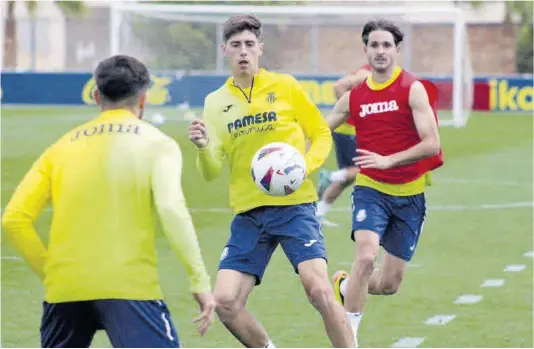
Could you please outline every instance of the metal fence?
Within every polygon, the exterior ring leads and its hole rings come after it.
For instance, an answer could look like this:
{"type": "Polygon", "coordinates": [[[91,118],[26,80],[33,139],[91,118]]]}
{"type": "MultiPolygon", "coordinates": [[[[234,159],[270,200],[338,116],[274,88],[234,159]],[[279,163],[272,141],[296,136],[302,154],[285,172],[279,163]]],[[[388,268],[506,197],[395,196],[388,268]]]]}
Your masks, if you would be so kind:
{"type": "Polygon", "coordinates": [[[19,17],[16,21],[15,35],[11,35],[7,29],[4,34],[4,40],[7,41],[4,46],[4,70],[29,71],[89,71],[93,69],[96,62],[109,55],[109,9],[103,8],[90,9],[87,15],[76,17],[51,18],[33,17],[19,17]],[[15,45],[11,44],[14,38],[15,45]],[[16,55],[12,54],[16,50],[16,55]]]}
{"type": "MultiPolygon", "coordinates": [[[[110,8],[93,8],[84,16],[58,19],[19,17],[16,24],[15,46],[4,45],[8,50],[4,54],[4,70],[29,71],[91,71],[97,62],[110,54],[110,8]],[[16,61],[12,54],[17,46],[16,61]]],[[[362,19],[351,21],[323,23],[319,21],[304,25],[295,25],[290,22],[284,25],[265,23],[264,35],[266,48],[262,63],[266,68],[301,73],[342,73],[352,70],[364,60],[360,35],[362,19]]],[[[121,31],[121,52],[134,54],[144,59],[151,68],[193,71],[227,72],[227,66],[219,48],[221,41],[221,25],[214,23],[196,23],[193,18],[188,21],[176,21],[130,16],[123,24],[121,31]]],[[[412,71],[423,74],[450,75],[454,69],[453,58],[452,25],[424,23],[413,24],[399,21],[406,33],[406,39],[402,46],[401,64],[412,71]]],[[[468,26],[469,59],[473,62],[473,74],[515,74],[515,37],[516,29],[504,24],[477,24],[468,26]]],[[[6,31],[6,41],[11,40],[6,31]]]]}

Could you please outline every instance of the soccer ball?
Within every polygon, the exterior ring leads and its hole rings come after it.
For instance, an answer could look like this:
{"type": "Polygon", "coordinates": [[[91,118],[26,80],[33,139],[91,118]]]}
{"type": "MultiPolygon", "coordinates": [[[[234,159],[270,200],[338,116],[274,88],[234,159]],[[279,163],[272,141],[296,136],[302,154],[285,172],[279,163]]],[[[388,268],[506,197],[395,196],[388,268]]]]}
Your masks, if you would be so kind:
{"type": "Polygon", "coordinates": [[[280,142],[275,142],[266,145],[259,149],[254,156],[251,165],[251,171],[252,177],[257,187],[265,193],[272,196],[286,196],[291,194],[297,190],[302,184],[307,174],[306,164],[303,156],[299,150],[288,144],[280,142]]]}

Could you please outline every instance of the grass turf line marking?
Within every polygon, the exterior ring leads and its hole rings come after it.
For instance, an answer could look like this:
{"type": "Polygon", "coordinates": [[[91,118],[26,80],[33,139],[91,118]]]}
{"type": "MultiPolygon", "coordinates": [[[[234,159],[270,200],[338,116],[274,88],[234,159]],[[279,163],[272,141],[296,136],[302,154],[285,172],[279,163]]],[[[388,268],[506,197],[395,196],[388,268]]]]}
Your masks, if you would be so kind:
{"type": "Polygon", "coordinates": [[[419,346],[424,340],[426,338],[422,337],[403,337],[392,345],[392,348],[415,348],[419,346]]]}
{"type": "Polygon", "coordinates": [[[534,257],[534,251],[529,251],[523,254],[525,255],[522,256],[532,258],[534,257]]]}
{"type": "Polygon", "coordinates": [[[487,185],[508,186],[517,186],[532,187],[532,182],[508,181],[502,181],[484,180],[478,179],[456,178],[449,178],[445,177],[441,178],[436,176],[435,180],[436,182],[466,184],[470,185],[475,184],[487,185]]]}
{"type": "MultiPolygon", "coordinates": [[[[408,264],[407,267],[410,268],[419,268],[423,266],[422,264],[408,264]]],[[[352,266],[353,264],[353,262],[339,262],[338,265],[347,266],[352,266]]]]}
{"type": "Polygon", "coordinates": [[[523,264],[515,264],[513,265],[507,265],[504,269],[505,272],[519,272],[524,270],[525,269],[525,265],[523,264]]]}
{"type": "MultiPolygon", "coordinates": [[[[534,207],[534,202],[509,202],[511,203],[491,204],[469,205],[429,205],[427,210],[436,211],[459,211],[471,209],[472,210],[502,209],[526,208],[529,207],[534,207]]],[[[214,207],[216,208],[189,208],[190,212],[197,213],[209,212],[212,213],[230,213],[232,212],[230,208],[214,207]]],[[[338,212],[351,212],[351,208],[332,208],[331,211],[338,212]]],[[[51,212],[53,208],[48,207],[43,211],[47,212],[51,212]]]]}
{"type": "Polygon", "coordinates": [[[14,256],[2,256],[1,259],[4,260],[23,261],[21,260],[24,260],[20,257],[14,256]]]}
{"type": "MultiPolygon", "coordinates": [[[[451,211],[474,210],[504,209],[525,208],[530,207],[534,207],[534,202],[509,202],[511,203],[491,204],[469,205],[429,205],[427,210],[434,211],[451,211]]],[[[230,208],[191,208],[190,211],[193,212],[203,212],[224,213],[231,212],[230,208]]],[[[351,209],[347,207],[348,208],[332,208],[331,211],[338,212],[351,212],[351,209]]]]}
{"type": "Polygon", "coordinates": [[[487,279],[482,283],[481,287],[500,287],[504,285],[505,281],[504,279],[487,279]]]}
{"type": "Polygon", "coordinates": [[[475,304],[481,301],[482,300],[482,296],[480,295],[462,295],[458,297],[454,303],[455,304],[475,304]]]}
{"type": "Polygon", "coordinates": [[[457,316],[455,315],[435,315],[435,316],[428,318],[425,322],[425,324],[430,325],[445,325],[451,321],[457,316]]]}

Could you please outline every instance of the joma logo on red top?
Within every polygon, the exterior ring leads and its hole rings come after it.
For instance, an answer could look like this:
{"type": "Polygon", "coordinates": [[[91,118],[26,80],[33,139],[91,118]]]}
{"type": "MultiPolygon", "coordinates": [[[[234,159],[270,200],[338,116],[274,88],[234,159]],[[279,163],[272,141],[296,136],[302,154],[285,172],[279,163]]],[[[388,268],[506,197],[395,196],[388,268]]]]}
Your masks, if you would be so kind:
{"type": "Polygon", "coordinates": [[[386,102],[382,102],[366,104],[360,105],[361,110],[359,114],[360,117],[364,117],[371,114],[375,114],[395,111],[399,110],[399,106],[395,100],[391,100],[393,101],[386,102]]]}

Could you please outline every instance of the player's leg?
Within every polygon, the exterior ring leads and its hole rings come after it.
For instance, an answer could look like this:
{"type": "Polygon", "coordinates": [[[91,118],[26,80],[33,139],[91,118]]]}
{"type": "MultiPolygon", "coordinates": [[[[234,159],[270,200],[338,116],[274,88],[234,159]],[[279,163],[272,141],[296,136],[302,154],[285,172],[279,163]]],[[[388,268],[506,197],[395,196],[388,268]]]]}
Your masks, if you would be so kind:
{"type": "Polygon", "coordinates": [[[354,337],[346,314],[342,306],[336,300],[333,294],[332,286],[329,280],[326,260],[320,258],[316,258],[299,263],[298,268],[299,274],[307,296],[310,302],[321,315],[328,336],[333,346],[337,348],[352,348],[356,346],[355,337],[354,337]]]}
{"type": "Polygon", "coordinates": [[[104,328],[108,336],[113,347],[142,348],[154,348],[167,347],[176,348],[181,347],[176,329],[172,321],[170,313],[164,301],[160,300],[130,300],[110,299],[108,300],[96,300],[94,303],[104,328]]]}
{"type": "MultiPolygon", "coordinates": [[[[396,293],[404,276],[407,266],[407,262],[406,261],[391,254],[384,250],[381,263],[373,272],[368,283],[368,294],[375,295],[391,295],[396,293]]],[[[333,278],[334,288],[334,292],[339,302],[344,303],[344,297],[347,292],[348,280],[350,276],[347,272],[339,270],[335,273],[333,278]]]]}
{"type": "Polygon", "coordinates": [[[395,294],[399,288],[405,274],[406,269],[414,254],[423,228],[426,215],[426,207],[424,194],[404,197],[391,197],[392,215],[389,224],[387,228],[387,232],[382,240],[382,245],[384,249],[383,261],[376,275],[375,282],[369,285],[369,293],[380,295],[388,295],[395,294]]]}
{"type": "Polygon", "coordinates": [[[319,200],[317,207],[317,216],[323,220],[323,225],[329,225],[328,221],[324,220],[324,217],[334,203],[344,190],[352,184],[358,172],[358,168],[353,165],[353,159],[356,155],[356,140],[355,136],[340,134],[333,131],[333,136],[337,162],[339,170],[333,172],[321,171],[320,175],[318,188],[319,200]]]}
{"type": "Polygon", "coordinates": [[[379,268],[374,271],[370,279],[368,286],[368,293],[372,295],[392,295],[397,292],[403,279],[407,266],[407,262],[404,260],[395,256],[384,250],[382,260],[379,268]]]}
{"type": "Polygon", "coordinates": [[[263,213],[262,209],[257,209],[252,212],[237,215],[231,224],[231,235],[222,255],[214,293],[217,304],[216,311],[220,320],[231,333],[246,347],[274,347],[266,331],[261,325],[250,313],[246,308],[247,299],[254,286],[260,284],[267,265],[278,243],[262,230],[261,217],[263,213]]]}
{"type": "Polygon", "coordinates": [[[267,333],[260,323],[258,322],[246,308],[246,303],[249,295],[256,283],[256,276],[229,269],[222,269],[218,272],[215,290],[215,295],[217,303],[217,313],[220,320],[234,337],[246,347],[274,347],[267,333]]]}
{"type": "Polygon", "coordinates": [[[99,327],[98,319],[90,302],[81,302],[51,303],[43,302],[43,311],[40,330],[41,338],[41,347],[46,348],[56,348],[89,347],[96,332],[99,327]]]}
{"type": "Polygon", "coordinates": [[[355,242],[355,259],[352,267],[350,279],[346,273],[337,273],[334,277],[334,287],[336,295],[343,303],[356,339],[368,295],[369,283],[373,283],[373,276],[380,245],[380,240],[386,231],[391,213],[391,209],[385,195],[369,187],[356,186],[352,195],[353,217],[353,224],[351,237],[355,242]]]}
{"type": "Polygon", "coordinates": [[[267,229],[273,231],[278,238],[286,255],[297,273],[299,274],[309,301],[318,311],[322,316],[326,331],[334,347],[354,347],[354,339],[351,332],[346,315],[341,305],[335,300],[332,287],[328,277],[325,246],[319,223],[315,216],[315,204],[304,204],[285,207],[278,217],[275,224],[269,225],[267,229]]]}

